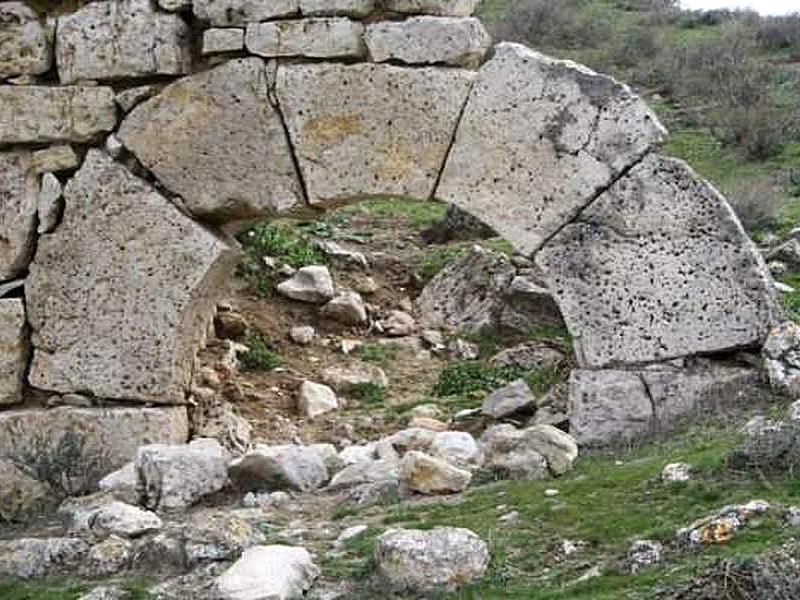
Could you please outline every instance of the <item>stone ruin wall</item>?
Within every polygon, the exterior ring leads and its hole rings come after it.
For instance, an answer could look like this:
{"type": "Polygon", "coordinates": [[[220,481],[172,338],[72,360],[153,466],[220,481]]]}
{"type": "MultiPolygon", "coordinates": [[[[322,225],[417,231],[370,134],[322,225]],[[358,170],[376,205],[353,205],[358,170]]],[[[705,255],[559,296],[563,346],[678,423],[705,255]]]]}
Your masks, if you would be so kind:
{"type": "MultiPolygon", "coordinates": [[[[217,295],[238,259],[235,244],[224,232],[241,221],[304,210],[320,210],[380,193],[446,201],[482,219],[542,269],[572,335],[581,369],[572,376],[573,427],[579,440],[590,444],[597,429],[646,430],[671,403],[691,403],[695,387],[702,395],[707,377],[688,367],[691,357],[758,348],[779,316],[768,272],[726,201],[684,164],[655,153],[666,133],[651,110],[625,86],[574,63],[553,59],[514,43],[494,45],[474,12],[478,0],[101,0],[49,7],[47,3],[0,2],[0,453],[31,451],[33,439],[51,439],[76,428],[107,452],[111,469],[130,459],[136,446],[155,441],[181,442],[189,435],[185,405],[195,352],[203,340],[217,295]],[[93,399],[94,407],[43,408],[46,403],[71,405],[82,397],[93,399]]],[[[716,380],[737,380],[752,373],[728,367],[716,380]]],[[[0,456],[0,475],[15,468],[0,456]]]]}

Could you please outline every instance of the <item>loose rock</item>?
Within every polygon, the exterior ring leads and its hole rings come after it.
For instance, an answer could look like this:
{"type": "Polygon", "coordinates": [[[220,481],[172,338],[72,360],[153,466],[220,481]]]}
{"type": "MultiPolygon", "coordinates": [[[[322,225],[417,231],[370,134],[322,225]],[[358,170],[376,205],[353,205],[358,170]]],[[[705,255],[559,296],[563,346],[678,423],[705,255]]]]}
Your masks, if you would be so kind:
{"type": "Polygon", "coordinates": [[[222,575],[214,583],[220,598],[224,600],[291,600],[302,596],[311,586],[320,573],[311,556],[304,548],[273,545],[250,548],[222,575]]]}
{"type": "Polygon", "coordinates": [[[472,476],[470,472],[453,466],[443,460],[429,456],[421,452],[415,451],[410,451],[404,457],[400,464],[400,479],[410,490],[425,494],[433,494],[456,493],[463,491],[470,483],[472,476]]]}
{"type": "Polygon", "coordinates": [[[333,281],[327,267],[321,266],[307,266],[300,269],[289,279],[277,285],[277,292],[291,299],[312,303],[322,303],[333,299],[335,294],[333,281]]]}
{"type": "Polygon", "coordinates": [[[338,401],[333,390],[327,386],[309,381],[305,381],[301,385],[298,398],[298,408],[303,415],[312,419],[318,416],[338,409],[338,401]]]}

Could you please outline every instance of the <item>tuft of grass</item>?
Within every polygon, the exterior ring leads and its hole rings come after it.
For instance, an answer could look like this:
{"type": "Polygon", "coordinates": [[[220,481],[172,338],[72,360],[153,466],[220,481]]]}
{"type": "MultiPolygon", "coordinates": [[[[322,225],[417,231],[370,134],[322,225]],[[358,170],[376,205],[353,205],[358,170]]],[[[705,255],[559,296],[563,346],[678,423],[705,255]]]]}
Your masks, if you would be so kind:
{"type": "Polygon", "coordinates": [[[524,379],[535,394],[542,394],[546,392],[554,385],[565,380],[567,374],[565,370],[549,368],[535,369],[531,370],[514,367],[494,367],[479,361],[461,361],[447,366],[441,373],[432,390],[433,395],[437,397],[462,396],[467,396],[480,392],[489,392],[501,387],[517,379],[524,379]]]}
{"type": "Polygon", "coordinates": [[[265,336],[260,334],[249,337],[246,341],[248,350],[239,354],[238,357],[242,366],[245,370],[256,371],[270,371],[278,367],[282,364],[282,359],[274,350],[274,344],[270,339],[265,336]]]}
{"type": "Polygon", "coordinates": [[[370,405],[383,404],[386,399],[387,392],[386,388],[378,384],[371,382],[366,382],[349,386],[347,390],[347,395],[352,398],[370,405]]]}
{"type": "Polygon", "coordinates": [[[362,361],[385,366],[396,359],[400,348],[395,344],[364,344],[359,347],[357,352],[362,361]]]}
{"type": "Polygon", "coordinates": [[[468,250],[467,246],[460,244],[451,244],[453,245],[438,246],[432,247],[426,250],[423,258],[416,267],[415,274],[423,286],[429,282],[440,272],[447,266],[465,254],[468,250]]]}
{"type": "Polygon", "coordinates": [[[8,583],[0,582],[0,597],[4,600],[76,600],[88,591],[88,585],[80,582],[60,578],[33,582],[12,582],[8,583]]]}

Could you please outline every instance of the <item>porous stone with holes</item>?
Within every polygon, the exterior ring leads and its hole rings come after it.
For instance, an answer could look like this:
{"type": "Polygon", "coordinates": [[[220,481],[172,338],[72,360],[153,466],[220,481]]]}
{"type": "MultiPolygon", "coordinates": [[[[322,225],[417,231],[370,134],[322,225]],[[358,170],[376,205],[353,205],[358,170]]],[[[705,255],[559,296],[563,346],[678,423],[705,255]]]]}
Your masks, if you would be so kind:
{"type": "Polygon", "coordinates": [[[0,79],[22,75],[39,75],[47,72],[52,64],[52,32],[44,26],[35,11],[22,2],[0,2],[0,79]]]}
{"type": "Polygon", "coordinates": [[[249,52],[264,57],[291,57],[295,56],[313,58],[361,58],[367,53],[363,38],[364,29],[361,23],[345,18],[314,18],[307,19],[248,24],[245,40],[245,44],[249,52]]]}

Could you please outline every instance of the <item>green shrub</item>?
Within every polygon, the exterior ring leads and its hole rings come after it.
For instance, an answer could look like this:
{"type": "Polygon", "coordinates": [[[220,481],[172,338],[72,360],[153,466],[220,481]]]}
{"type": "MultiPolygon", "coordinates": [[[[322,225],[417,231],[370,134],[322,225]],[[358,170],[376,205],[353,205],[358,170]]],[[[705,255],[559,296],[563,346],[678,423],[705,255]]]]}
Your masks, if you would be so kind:
{"type": "Polygon", "coordinates": [[[386,395],[387,391],[385,387],[373,382],[366,382],[349,386],[346,393],[350,397],[366,404],[382,404],[386,399],[386,395]]]}
{"type": "Polygon", "coordinates": [[[254,335],[247,339],[246,343],[248,350],[239,354],[238,357],[243,368],[250,371],[270,371],[276,368],[282,364],[282,360],[278,354],[274,351],[274,344],[270,339],[262,335],[254,335]]]}
{"type": "Polygon", "coordinates": [[[472,394],[478,392],[489,392],[501,387],[517,379],[524,379],[535,394],[543,394],[555,384],[565,380],[567,370],[546,368],[529,370],[517,367],[494,367],[480,361],[461,361],[447,366],[441,373],[432,390],[434,396],[441,397],[472,394]]]}

